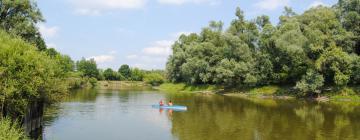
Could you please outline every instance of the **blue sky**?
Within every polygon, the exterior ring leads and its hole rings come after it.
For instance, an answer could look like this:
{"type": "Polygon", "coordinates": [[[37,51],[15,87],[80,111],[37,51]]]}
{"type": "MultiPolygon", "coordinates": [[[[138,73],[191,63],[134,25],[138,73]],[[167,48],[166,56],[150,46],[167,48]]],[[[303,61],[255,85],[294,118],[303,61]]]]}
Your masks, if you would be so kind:
{"type": "Polygon", "coordinates": [[[247,20],[253,19],[257,16],[264,14],[270,16],[273,24],[277,24],[279,15],[281,15],[284,6],[291,6],[298,14],[313,6],[320,5],[334,5],[338,0],[38,0],[38,5],[47,21],[38,25],[40,31],[44,37],[48,46],[55,48],[59,51],[72,57],[72,59],[77,60],[83,58],[93,58],[97,61],[99,68],[112,68],[116,70],[123,64],[128,64],[132,67],[138,67],[144,69],[164,69],[167,58],[171,52],[170,46],[177,38],[182,33],[187,34],[193,32],[198,32],[212,20],[223,21],[226,28],[235,17],[234,13],[237,6],[240,7],[245,13],[247,20]]]}

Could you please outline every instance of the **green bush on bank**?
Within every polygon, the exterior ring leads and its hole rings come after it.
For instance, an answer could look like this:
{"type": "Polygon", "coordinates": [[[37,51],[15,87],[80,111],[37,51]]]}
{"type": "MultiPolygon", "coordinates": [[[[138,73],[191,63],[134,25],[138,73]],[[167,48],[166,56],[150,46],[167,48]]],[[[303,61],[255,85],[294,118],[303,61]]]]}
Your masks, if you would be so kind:
{"type": "Polygon", "coordinates": [[[59,65],[59,61],[49,56],[44,52],[40,52],[33,46],[27,43],[22,40],[9,35],[3,31],[0,31],[0,97],[1,112],[6,112],[7,113],[2,115],[19,116],[23,116],[28,104],[33,101],[42,101],[46,103],[50,103],[56,101],[67,93],[67,86],[65,83],[65,73],[59,65]]]}
{"type": "Polygon", "coordinates": [[[145,74],[144,79],[145,82],[152,85],[153,86],[158,86],[163,83],[164,83],[165,79],[164,76],[160,75],[162,74],[156,73],[148,73],[150,74],[145,74]]]}
{"type": "Polygon", "coordinates": [[[159,87],[160,90],[171,92],[214,92],[214,91],[222,89],[221,87],[213,85],[190,85],[183,83],[163,83],[165,84],[161,84],[159,87]]]}
{"type": "Polygon", "coordinates": [[[15,120],[14,122],[7,118],[4,118],[0,119],[0,140],[24,140],[28,139],[23,130],[17,122],[15,120]]]}

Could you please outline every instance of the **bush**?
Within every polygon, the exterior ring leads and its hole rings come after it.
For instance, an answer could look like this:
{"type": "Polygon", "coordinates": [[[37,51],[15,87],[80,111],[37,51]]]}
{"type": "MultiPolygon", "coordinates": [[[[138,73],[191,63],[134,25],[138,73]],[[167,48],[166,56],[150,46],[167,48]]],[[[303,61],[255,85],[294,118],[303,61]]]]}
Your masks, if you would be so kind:
{"type": "Polygon", "coordinates": [[[324,80],[323,76],[316,72],[312,70],[309,70],[296,85],[296,89],[298,89],[302,94],[315,93],[317,94],[320,93],[320,89],[324,84],[324,80]]]}
{"type": "Polygon", "coordinates": [[[135,69],[131,69],[131,75],[130,79],[133,81],[143,81],[144,76],[144,72],[141,70],[137,68],[133,68],[135,69]]]}
{"type": "Polygon", "coordinates": [[[97,83],[97,79],[92,77],[93,78],[89,78],[89,82],[93,88],[94,87],[95,87],[97,83]]]}
{"type": "Polygon", "coordinates": [[[20,126],[17,122],[13,122],[9,119],[8,118],[4,118],[0,120],[0,139],[3,140],[23,140],[28,139],[24,133],[23,129],[20,126]]]}
{"type": "Polygon", "coordinates": [[[22,116],[27,108],[27,105],[32,101],[45,101],[47,104],[57,100],[67,92],[67,87],[65,82],[64,73],[58,61],[53,59],[43,52],[39,52],[36,48],[20,39],[15,38],[0,30],[0,92],[1,106],[6,106],[2,112],[8,113],[4,115],[17,116],[22,116]]]}
{"type": "Polygon", "coordinates": [[[144,81],[147,83],[152,85],[153,86],[157,86],[163,83],[164,83],[165,79],[161,74],[157,73],[148,73],[150,74],[146,74],[144,77],[144,81]]]}

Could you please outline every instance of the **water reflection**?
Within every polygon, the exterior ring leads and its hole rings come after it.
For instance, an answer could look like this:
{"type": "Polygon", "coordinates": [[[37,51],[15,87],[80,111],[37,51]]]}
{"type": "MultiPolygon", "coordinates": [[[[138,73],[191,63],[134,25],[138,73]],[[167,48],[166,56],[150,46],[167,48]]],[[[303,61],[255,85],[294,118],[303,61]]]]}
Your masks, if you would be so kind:
{"type": "Polygon", "coordinates": [[[172,118],[172,134],[183,140],[191,140],[195,139],[199,140],[238,139],[264,139],[268,140],[287,139],[298,140],[309,139],[324,139],[328,140],[335,139],[360,139],[360,119],[357,119],[360,113],[359,106],[347,106],[352,109],[341,110],[345,107],[327,103],[320,103],[304,101],[289,101],[279,100],[257,99],[245,99],[232,97],[218,96],[197,96],[186,99],[182,99],[189,107],[188,112],[180,114],[174,114],[172,118]]]}
{"type": "Polygon", "coordinates": [[[188,94],[183,93],[175,94],[168,94],[150,90],[79,90],[63,103],[53,108],[48,108],[43,137],[46,139],[105,139],[109,140],[116,139],[153,139],[166,140],[170,139],[191,140],[206,140],[233,139],[251,140],[255,139],[264,140],[268,140],[289,139],[293,140],[314,139],[324,139],[328,140],[337,139],[360,139],[360,107],[359,103],[320,103],[302,100],[281,100],[259,99],[248,99],[215,95],[210,95],[188,94]],[[167,101],[172,100],[174,104],[187,106],[188,110],[185,112],[180,112],[172,110],[155,109],[150,106],[159,102],[159,100],[165,98],[167,101]]]}

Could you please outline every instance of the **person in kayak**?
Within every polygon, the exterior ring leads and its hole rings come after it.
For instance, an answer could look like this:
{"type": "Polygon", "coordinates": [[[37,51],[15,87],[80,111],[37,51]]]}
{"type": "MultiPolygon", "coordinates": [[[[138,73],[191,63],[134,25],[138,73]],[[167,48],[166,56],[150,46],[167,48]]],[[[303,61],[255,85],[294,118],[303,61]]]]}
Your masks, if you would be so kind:
{"type": "Polygon", "coordinates": [[[171,100],[168,102],[168,106],[173,106],[173,104],[171,100]]]}
{"type": "Polygon", "coordinates": [[[164,105],[163,100],[160,100],[159,105],[162,106],[164,105]]]}

